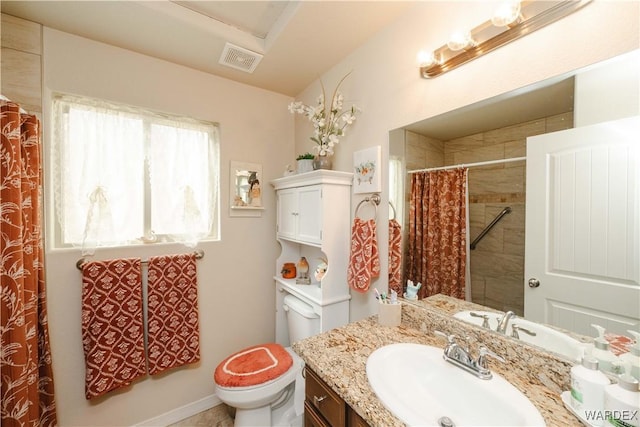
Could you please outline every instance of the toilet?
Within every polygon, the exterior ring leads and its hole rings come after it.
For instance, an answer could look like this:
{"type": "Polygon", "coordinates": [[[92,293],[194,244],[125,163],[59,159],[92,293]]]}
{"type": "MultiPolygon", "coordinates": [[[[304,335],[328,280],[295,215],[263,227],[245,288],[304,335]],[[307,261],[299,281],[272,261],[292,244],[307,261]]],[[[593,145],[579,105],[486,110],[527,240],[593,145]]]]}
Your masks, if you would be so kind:
{"type": "MultiPolygon", "coordinates": [[[[215,389],[217,397],[226,404],[236,409],[234,427],[250,426],[272,426],[301,427],[303,422],[304,378],[302,374],[304,362],[291,348],[275,343],[264,343],[244,349],[229,356],[219,364],[214,373],[215,389]]],[[[320,319],[311,306],[292,295],[284,296],[283,309],[286,314],[290,343],[309,337],[320,332],[320,319]]]]}

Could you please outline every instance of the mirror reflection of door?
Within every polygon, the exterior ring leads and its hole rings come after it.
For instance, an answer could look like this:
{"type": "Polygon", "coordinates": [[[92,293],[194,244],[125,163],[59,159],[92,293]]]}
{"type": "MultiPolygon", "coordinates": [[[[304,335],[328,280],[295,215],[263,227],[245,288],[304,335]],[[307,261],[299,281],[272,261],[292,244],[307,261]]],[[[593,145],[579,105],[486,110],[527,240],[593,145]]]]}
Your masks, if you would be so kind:
{"type": "Polygon", "coordinates": [[[554,325],[586,335],[595,334],[591,324],[598,324],[610,332],[626,335],[628,329],[637,329],[640,319],[640,145],[637,140],[640,130],[640,117],[633,117],[529,138],[527,144],[526,252],[525,278],[538,280],[525,288],[525,315],[527,319],[554,325]]]}

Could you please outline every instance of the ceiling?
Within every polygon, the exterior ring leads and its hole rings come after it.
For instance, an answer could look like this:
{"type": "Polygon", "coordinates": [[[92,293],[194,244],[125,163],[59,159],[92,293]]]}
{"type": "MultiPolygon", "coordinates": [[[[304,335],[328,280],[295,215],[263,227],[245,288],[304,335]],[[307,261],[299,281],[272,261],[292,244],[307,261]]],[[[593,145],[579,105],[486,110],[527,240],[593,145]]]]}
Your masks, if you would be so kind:
{"type": "Polygon", "coordinates": [[[291,96],[296,95],[372,36],[407,10],[412,2],[404,1],[172,1],[167,0],[147,1],[4,1],[0,2],[2,12],[41,24],[45,26],[161,59],[243,83],[291,96]],[[228,41],[239,49],[232,50],[231,64],[249,69],[249,62],[257,68],[251,73],[218,63],[228,41]]]}
{"type": "Polygon", "coordinates": [[[510,126],[555,115],[574,111],[574,93],[575,79],[571,76],[561,76],[557,78],[551,78],[539,83],[528,86],[439,115],[402,127],[405,129],[443,141],[510,126]]]}

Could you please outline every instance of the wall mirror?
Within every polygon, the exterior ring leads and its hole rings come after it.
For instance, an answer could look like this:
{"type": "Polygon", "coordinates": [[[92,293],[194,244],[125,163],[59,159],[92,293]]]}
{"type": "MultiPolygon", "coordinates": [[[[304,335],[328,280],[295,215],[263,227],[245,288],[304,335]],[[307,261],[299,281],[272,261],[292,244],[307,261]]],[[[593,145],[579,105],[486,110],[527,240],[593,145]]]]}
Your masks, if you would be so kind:
{"type": "MultiPolygon", "coordinates": [[[[392,130],[389,136],[389,200],[395,205],[403,226],[403,242],[406,242],[410,177],[407,171],[448,165],[465,164],[526,156],[526,138],[583,126],[581,122],[594,121],[592,116],[597,116],[601,122],[639,114],[640,66],[640,55],[635,51],[574,72],[559,76],[468,106],[392,130]],[[581,84],[599,84],[603,89],[594,96],[584,95],[579,89],[581,84]],[[610,92],[624,93],[624,99],[608,99],[610,92]],[[627,110],[620,115],[617,107],[626,103],[627,110]],[[628,85],[621,88],[621,81],[628,85]]],[[[474,239],[489,223],[506,208],[511,209],[471,252],[471,302],[505,312],[510,310],[526,319],[525,294],[525,259],[531,255],[525,251],[525,225],[526,193],[531,183],[526,182],[526,161],[485,166],[469,169],[469,196],[470,242],[474,239]]],[[[621,322],[601,325],[613,333],[630,336],[626,330],[639,328],[632,318],[624,318],[621,322]]],[[[596,330],[568,327],[565,323],[562,327],[580,336],[595,337],[596,330]]],[[[638,234],[638,209],[631,209],[633,231],[638,234]]],[[[606,295],[614,301],[620,301],[626,298],[624,293],[613,292],[606,295]]],[[[637,279],[627,281],[627,287],[638,289],[637,279]]],[[[595,294],[589,297],[596,299],[601,297],[595,294]]],[[[637,277],[637,270],[631,275],[637,277]]]]}
{"type": "Polygon", "coordinates": [[[261,216],[261,212],[264,208],[262,202],[262,168],[261,164],[234,161],[230,161],[230,175],[229,179],[230,185],[230,216],[241,216],[248,217],[261,216]]]}

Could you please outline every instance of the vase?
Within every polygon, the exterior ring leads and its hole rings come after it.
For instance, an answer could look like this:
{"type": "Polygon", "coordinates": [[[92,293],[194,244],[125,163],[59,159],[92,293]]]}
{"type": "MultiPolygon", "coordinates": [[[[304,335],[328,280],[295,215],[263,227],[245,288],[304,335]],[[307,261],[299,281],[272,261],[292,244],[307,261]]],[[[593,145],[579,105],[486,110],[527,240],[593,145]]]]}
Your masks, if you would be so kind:
{"type": "Polygon", "coordinates": [[[313,169],[315,170],[322,169],[326,169],[331,170],[332,168],[332,160],[331,156],[323,155],[325,156],[316,156],[313,161],[313,169]]]}
{"type": "Polygon", "coordinates": [[[314,170],[314,159],[299,159],[301,160],[297,160],[297,172],[298,174],[303,173],[310,172],[314,170]]]}

